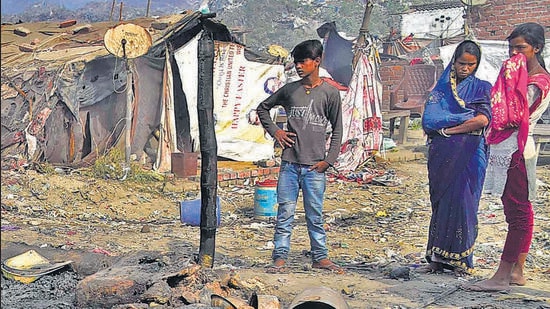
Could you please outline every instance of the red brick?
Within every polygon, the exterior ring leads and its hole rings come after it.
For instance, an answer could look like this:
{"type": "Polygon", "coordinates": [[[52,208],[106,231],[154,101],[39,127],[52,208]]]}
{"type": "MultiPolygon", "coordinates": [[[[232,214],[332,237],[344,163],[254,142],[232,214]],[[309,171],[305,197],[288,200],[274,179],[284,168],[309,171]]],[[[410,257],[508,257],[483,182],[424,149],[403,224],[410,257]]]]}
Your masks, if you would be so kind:
{"type": "Polygon", "coordinates": [[[251,175],[251,171],[242,171],[244,172],[239,172],[238,174],[238,178],[240,179],[249,178],[251,175]]]}
{"type": "Polygon", "coordinates": [[[476,38],[480,40],[505,40],[507,36],[517,24],[528,22],[536,22],[544,26],[550,24],[550,14],[547,14],[547,1],[528,1],[506,0],[490,0],[483,6],[473,7],[472,11],[467,18],[466,22],[470,27],[476,38]]]}
{"type": "Polygon", "coordinates": [[[89,308],[110,308],[116,304],[127,303],[132,303],[138,301],[140,296],[146,289],[147,278],[137,272],[135,267],[123,267],[115,269],[107,269],[86,277],[78,283],[76,294],[77,304],[89,306],[89,308]]]}

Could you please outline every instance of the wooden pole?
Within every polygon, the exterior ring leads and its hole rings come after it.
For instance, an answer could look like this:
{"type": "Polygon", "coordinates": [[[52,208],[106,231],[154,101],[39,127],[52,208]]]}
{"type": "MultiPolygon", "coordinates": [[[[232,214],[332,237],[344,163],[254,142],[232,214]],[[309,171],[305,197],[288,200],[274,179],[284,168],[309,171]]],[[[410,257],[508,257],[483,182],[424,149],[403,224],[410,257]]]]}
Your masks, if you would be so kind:
{"type": "Polygon", "coordinates": [[[148,0],[147,4],[146,17],[149,17],[150,8],[151,2],[151,0],[148,0]]]}
{"type": "MultiPolygon", "coordinates": [[[[125,161],[128,165],[130,161],[131,151],[131,134],[133,111],[133,75],[129,65],[128,64],[126,89],[127,99],[126,103],[125,140],[125,161]]],[[[128,58],[126,61],[130,61],[128,58]]]]}
{"type": "Polygon", "coordinates": [[[119,17],[119,22],[122,21],[122,15],[123,7],[123,3],[121,0],[120,4],[119,17]]]}
{"type": "Polygon", "coordinates": [[[123,53],[123,58],[125,62],[126,66],[127,77],[126,88],[126,104],[125,127],[125,161],[128,165],[130,163],[131,149],[131,132],[133,117],[133,101],[134,97],[133,86],[133,77],[131,65],[131,59],[128,59],[126,52],[126,46],[127,42],[124,37],[121,42],[123,53]]]}
{"type": "Polygon", "coordinates": [[[109,21],[112,21],[113,14],[114,12],[115,4],[116,0],[113,0],[112,3],[110,14],[109,21]]]}
{"type": "MultiPolygon", "coordinates": [[[[372,0],[367,0],[361,27],[359,31],[359,34],[356,45],[358,49],[362,49],[364,46],[366,42],[366,35],[368,32],[368,28],[370,21],[370,19],[374,5],[372,0]]],[[[359,58],[359,54],[360,53],[356,52],[353,60],[352,67],[354,69],[359,58]]]]}
{"type": "Polygon", "coordinates": [[[216,205],[217,201],[217,145],[214,121],[213,82],[214,52],[214,44],[212,33],[205,30],[198,42],[198,86],[197,107],[200,145],[201,159],[201,174],[200,178],[201,192],[201,210],[200,233],[199,264],[204,267],[213,268],[215,249],[215,241],[217,225],[216,205]]]}

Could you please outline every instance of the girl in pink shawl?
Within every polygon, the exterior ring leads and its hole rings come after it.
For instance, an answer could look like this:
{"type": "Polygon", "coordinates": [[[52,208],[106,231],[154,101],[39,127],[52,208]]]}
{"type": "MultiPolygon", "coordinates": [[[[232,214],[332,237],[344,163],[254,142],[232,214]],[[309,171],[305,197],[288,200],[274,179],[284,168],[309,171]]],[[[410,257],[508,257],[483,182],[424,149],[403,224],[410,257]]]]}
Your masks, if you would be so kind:
{"type": "Polygon", "coordinates": [[[492,278],[464,287],[472,291],[499,291],[508,290],[511,285],[524,285],[526,281],[524,274],[524,267],[532,239],[534,220],[533,208],[531,202],[536,196],[536,167],[537,155],[532,134],[535,124],[548,107],[550,100],[550,73],[546,70],[542,56],[545,40],[543,27],[535,23],[525,23],[516,27],[508,37],[510,58],[504,62],[498,78],[491,92],[492,118],[486,142],[490,145],[490,154],[484,189],[486,193],[500,194],[508,227],[508,231],[499,266],[492,278]]]}

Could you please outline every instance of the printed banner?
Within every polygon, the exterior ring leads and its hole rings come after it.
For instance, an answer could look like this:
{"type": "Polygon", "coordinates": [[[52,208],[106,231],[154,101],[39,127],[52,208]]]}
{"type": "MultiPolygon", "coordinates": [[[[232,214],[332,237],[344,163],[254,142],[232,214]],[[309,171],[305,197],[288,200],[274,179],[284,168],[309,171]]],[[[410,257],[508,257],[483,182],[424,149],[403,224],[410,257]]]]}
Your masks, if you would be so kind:
{"type": "MultiPolygon", "coordinates": [[[[265,131],[258,120],[255,111],[258,104],[283,85],[285,76],[283,65],[271,65],[247,60],[244,55],[244,46],[235,43],[215,41],[215,50],[213,84],[215,129],[218,147],[218,156],[238,161],[255,161],[272,158],[274,154],[274,145],[273,140],[265,131]]],[[[199,136],[197,108],[197,50],[199,34],[197,36],[181,48],[176,51],[175,56],[182,78],[182,86],[187,98],[190,118],[191,137],[195,142],[195,149],[199,149],[199,136]]]]}

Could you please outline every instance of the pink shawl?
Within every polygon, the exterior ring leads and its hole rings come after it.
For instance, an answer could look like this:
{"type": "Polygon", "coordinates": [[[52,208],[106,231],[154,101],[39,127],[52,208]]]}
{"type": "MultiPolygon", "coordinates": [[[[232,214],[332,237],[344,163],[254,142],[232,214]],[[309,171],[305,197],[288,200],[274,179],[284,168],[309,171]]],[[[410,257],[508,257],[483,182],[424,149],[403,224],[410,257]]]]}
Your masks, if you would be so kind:
{"type": "Polygon", "coordinates": [[[536,103],[531,106],[533,112],[540,103],[541,98],[545,97],[548,93],[550,85],[548,76],[545,74],[540,74],[529,77],[528,74],[525,55],[521,54],[516,54],[509,59],[505,60],[495,84],[491,91],[492,118],[488,134],[486,139],[488,144],[497,144],[508,138],[516,129],[518,132],[518,150],[523,154],[529,131],[529,118],[530,112],[529,103],[527,100],[527,84],[534,84],[538,86],[542,92],[541,96],[536,103]]]}

